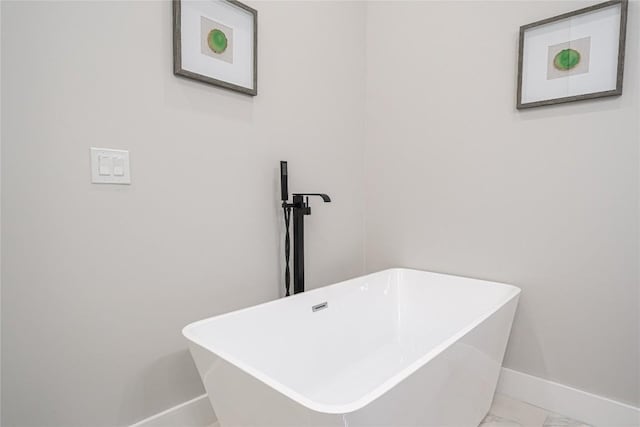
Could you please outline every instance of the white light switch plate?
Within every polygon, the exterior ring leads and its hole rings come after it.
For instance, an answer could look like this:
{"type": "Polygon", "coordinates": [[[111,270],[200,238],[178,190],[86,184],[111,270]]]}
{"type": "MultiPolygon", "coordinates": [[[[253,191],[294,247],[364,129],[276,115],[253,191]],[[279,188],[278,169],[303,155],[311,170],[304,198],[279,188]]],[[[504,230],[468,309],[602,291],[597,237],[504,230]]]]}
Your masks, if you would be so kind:
{"type": "Polygon", "coordinates": [[[92,183],[113,184],[131,184],[130,174],[129,157],[129,152],[125,150],[121,150],[98,148],[91,147],[91,169],[92,183]]]}

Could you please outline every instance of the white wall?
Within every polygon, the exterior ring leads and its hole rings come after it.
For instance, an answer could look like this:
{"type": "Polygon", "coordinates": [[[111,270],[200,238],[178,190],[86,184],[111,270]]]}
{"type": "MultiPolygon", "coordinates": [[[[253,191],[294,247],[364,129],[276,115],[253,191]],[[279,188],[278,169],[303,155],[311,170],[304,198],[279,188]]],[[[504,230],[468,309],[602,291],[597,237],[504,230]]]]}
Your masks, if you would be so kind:
{"type": "Polygon", "coordinates": [[[514,107],[518,26],[591,4],[575,2],[371,2],[367,10],[366,269],[372,271],[391,266],[406,266],[513,283],[524,289],[504,366],[639,406],[640,400],[639,283],[639,144],[638,47],[640,20],[636,1],[630,5],[625,84],[623,97],[518,112],[514,107]]]}
{"type": "Polygon", "coordinates": [[[307,219],[307,284],[312,288],[363,273],[363,220],[364,4],[315,2],[253,2],[259,9],[259,94],[255,99],[173,76],[170,2],[2,2],[2,103],[12,108],[2,108],[2,339],[3,426],[125,426],[204,392],[180,331],[188,322],[278,297],[281,284],[281,216],[277,172],[281,158],[289,161],[291,191],[326,191],[334,200],[329,205],[313,202],[313,215],[307,219]],[[121,187],[90,185],[89,146],[130,149],[133,185],[121,187]],[[328,28],[336,41],[326,45],[328,28]]]}

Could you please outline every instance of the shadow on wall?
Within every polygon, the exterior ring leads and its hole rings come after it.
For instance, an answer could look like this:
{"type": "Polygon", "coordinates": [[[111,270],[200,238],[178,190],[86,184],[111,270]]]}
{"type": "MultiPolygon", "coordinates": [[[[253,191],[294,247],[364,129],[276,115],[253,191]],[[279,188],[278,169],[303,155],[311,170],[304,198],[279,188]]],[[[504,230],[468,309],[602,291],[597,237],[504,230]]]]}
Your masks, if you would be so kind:
{"type": "Polygon", "coordinates": [[[600,113],[620,110],[625,108],[623,98],[602,98],[591,100],[587,103],[560,104],[553,106],[547,106],[543,108],[536,108],[518,112],[518,119],[526,121],[534,120],[551,119],[561,120],[564,117],[570,116],[591,115],[600,113]]]}
{"type": "MultiPolygon", "coordinates": [[[[238,94],[199,82],[171,75],[167,75],[164,94],[164,103],[184,112],[191,121],[193,112],[198,112],[207,117],[216,117],[249,124],[254,123],[254,108],[256,100],[248,96],[238,96],[238,94]]],[[[170,118],[175,120],[175,116],[170,118]]]]}
{"type": "Polygon", "coordinates": [[[203,395],[205,391],[192,358],[188,350],[184,349],[167,355],[160,358],[141,371],[140,375],[136,376],[132,382],[126,386],[122,393],[122,402],[120,406],[117,421],[118,425],[128,425],[183,402],[194,396],[203,395]]]}
{"type": "Polygon", "coordinates": [[[538,334],[534,326],[535,322],[534,313],[525,299],[521,297],[515,316],[510,336],[509,341],[504,358],[503,365],[532,375],[548,375],[547,365],[538,334]],[[526,346],[519,341],[521,337],[527,337],[527,341],[526,346]],[[517,350],[525,348],[529,350],[524,353],[517,350]],[[512,333],[517,329],[521,332],[518,334],[512,333]],[[521,363],[513,363],[512,360],[519,360],[521,363]],[[521,362],[526,359],[526,363],[521,362]],[[534,367],[532,371],[530,367],[534,367]]]}

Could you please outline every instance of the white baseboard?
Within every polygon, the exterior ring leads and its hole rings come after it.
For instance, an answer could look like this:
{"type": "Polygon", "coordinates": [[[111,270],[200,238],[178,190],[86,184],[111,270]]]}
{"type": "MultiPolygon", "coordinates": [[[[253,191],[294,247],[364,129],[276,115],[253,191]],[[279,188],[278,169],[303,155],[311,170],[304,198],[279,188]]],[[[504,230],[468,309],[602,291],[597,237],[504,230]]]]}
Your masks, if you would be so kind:
{"type": "MultiPolygon", "coordinates": [[[[635,407],[544,379],[506,368],[502,369],[497,392],[541,408],[599,427],[640,427],[640,408],[635,407]]],[[[205,394],[136,423],[129,427],[219,427],[207,396],[205,394]]]]}
{"type": "Polygon", "coordinates": [[[640,408],[629,405],[567,386],[503,367],[496,392],[504,394],[516,399],[589,424],[600,427],[635,427],[640,426],[640,408]]]}
{"type": "Polygon", "coordinates": [[[138,422],[129,427],[219,427],[214,413],[207,395],[205,394],[168,409],[138,422]]]}

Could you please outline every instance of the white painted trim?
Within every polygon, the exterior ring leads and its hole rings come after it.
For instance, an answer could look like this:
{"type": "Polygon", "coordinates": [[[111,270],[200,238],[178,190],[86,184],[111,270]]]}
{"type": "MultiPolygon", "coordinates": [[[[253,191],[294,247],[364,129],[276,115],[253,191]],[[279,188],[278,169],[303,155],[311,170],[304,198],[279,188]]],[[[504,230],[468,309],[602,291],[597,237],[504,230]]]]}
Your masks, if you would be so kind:
{"type": "Polygon", "coordinates": [[[503,367],[498,385],[497,392],[507,395],[516,399],[553,412],[564,415],[591,425],[602,427],[635,427],[640,426],[640,408],[629,405],[564,385],[520,372],[503,367]]]}
{"type": "Polygon", "coordinates": [[[129,427],[174,427],[178,426],[183,427],[219,427],[214,413],[206,394],[204,394],[193,399],[175,406],[138,422],[129,427]]]}

